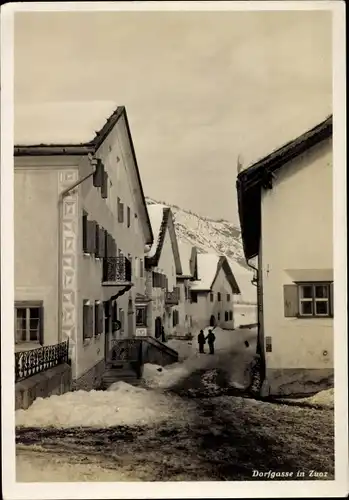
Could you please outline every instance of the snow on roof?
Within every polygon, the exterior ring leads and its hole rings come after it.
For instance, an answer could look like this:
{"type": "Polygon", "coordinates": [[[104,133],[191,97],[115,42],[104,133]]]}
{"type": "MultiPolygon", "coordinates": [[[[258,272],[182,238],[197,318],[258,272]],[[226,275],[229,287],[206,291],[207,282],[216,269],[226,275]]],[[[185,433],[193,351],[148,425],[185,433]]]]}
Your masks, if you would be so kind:
{"type": "Polygon", "coordinates": [[[152,246],[147,254],[147,257],[152,257],[155,255],[158,244],[159,243],[160,231],[163,218],[163,209],[168,207],[161,204],[151,204],[147,206],[148,212],[153,233],[154,237],[154,241],[152,246]]]}
{"type": "Polygon", "coordinates": [[[73,145],[83,144],[89,142],[95,138],[96,132],[100,130],[118,106],[113,101],[72,101],[70,102],[52,102],[42,103],[20,104],[15,105],[14,116],[14,145],[64,144],[69,145],[73,145]]]}
{"type": "Polygon", "coordinates": [[[190,262],[192,250],[193,246],[186,243],[181,242],[183,241],[178,241],[178,245],[181,263],[183,276],[191,276],[190,262]]]}
{"type": "Polygon", "coordinates": [[[211,289],[212,284],[216,274],[220,256],[216,254],[210,253],[212,254],[197,254],[198,281],[193,282],[191,289],[194,290],[207,290],[211,289]]]}

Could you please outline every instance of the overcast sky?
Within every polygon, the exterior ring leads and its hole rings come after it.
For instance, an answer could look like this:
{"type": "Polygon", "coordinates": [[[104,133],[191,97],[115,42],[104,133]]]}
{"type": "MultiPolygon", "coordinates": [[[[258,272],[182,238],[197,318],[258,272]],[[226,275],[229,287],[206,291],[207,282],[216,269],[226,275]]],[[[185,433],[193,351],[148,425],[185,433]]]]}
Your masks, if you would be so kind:
{"type": "Polygon", "coordinates": [[[243,163],[247,165],[321,121],[332,112],[331,14],[327,12],[183,12],[35,13],[19,13],[15,19],[15,104],[72,101],[113,101],[126,106],[145,192],[148,196],[181,206],[211,217],[238,221],[235,184],[237,155],[242,154],[243,163]]]}

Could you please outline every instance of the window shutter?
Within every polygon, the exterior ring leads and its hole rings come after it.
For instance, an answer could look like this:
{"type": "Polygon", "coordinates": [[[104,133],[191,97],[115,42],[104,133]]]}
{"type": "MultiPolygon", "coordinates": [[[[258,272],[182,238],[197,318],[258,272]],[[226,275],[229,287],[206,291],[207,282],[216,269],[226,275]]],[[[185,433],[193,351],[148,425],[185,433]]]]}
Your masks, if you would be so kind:
{"type": "Polygon", "coordinates": [[[330,285],[330,312],[331,316],[334,316],[334,285],[333,281],[330,285]]]}
{"type": "Polygon", "coordinates": [[[108,197],[108,173],[105,171],[103,171],[103,178],[101,188],[101,196],[104,200],[105,199],[108,197]]]}
{"type": "Polygon", "coordinates": [[[97,231],[97,225],[96,221],[91,221],[91,238],[92,252],[90,253],[97,254],[98,250],[97,249],[97,241],[96,237],[97,231]]]}
{"type": "Polygon", "coordinates": [[[298,300],[298,289],[297,285],[284,285],[283,289],[284,291],[284,317],[297,317],[299,313],[298,300]]]}
{"type": "Polygon", "coordinates": [[[112,257],[116,257],[117,255],[117,248],[116,241],[111,236],[111,255],[112,257]]]}
{"type": "Polygon", "coordinates": [[[44,345],[44,308],[42,305],[39,309],[39,343],[42,345],[44,345]]]}
{"type": "Polygon", "coordinates": [[[127,226],[129,229],[131,222],[131,214],[130,207],[127,207],[127,226]]]}
{"type": "Polygon", "coordinates": [[[96,252],[96,222],[94,221],[87,221],[87,249],[86,247],[87,253],[88,253],[92,254],[96,252]]]}
{"type": "Polygon", "coordinates": [[[104,170],[104,166],[101,160],[99,159],[98,158],[96,168],[93,175],[93,183],[94,187],[101,187],[103,183],[104,170]]]}
{"type": "Polygon", "coordinates": [[[83,213],[82,220],[82,235],[83,251],[84,253],[88,253],[88,224],[87,215],[84,211],[83,213]]]}
{"type": "Polygon", "coordinates": [[[105,256],[105,232],[103,228],[99,227],[99,235],[98,239],[99,247],[99,257],[104,258],[105,256]]]}
{"type": "Polygon", "coordinates": [[[104,310],[103,303],[96,303],[95,306],[95,335],[97,335],[103,333],[104,315],[104,310]]]}
{"type": "Polygon", "coordinates": [[[96,250],[95,253],[96,257],[100,257],[100,243],[99,239],[100,233],[99,229],[100,229],[98,224],[96,222],[95,237],[95,246],[96,250]]]}

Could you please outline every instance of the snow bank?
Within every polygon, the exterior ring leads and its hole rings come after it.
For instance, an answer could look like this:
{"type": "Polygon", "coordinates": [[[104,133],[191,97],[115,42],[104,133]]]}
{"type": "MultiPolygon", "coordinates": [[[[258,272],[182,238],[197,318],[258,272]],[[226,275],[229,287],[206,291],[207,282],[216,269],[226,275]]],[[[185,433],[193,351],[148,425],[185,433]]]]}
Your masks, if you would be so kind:
{"type": "Polygon", "coordinates": [[[193,290],[207,290],[211,289],[212,284],[215,277],[220,256],[216,254],[197,254],[198,281],[193,282],[191,288],[193,290]]]}
{"type": "Polygon", "coordinates": [[[140,387],[134,387],[124,382],[117,382],[110,387],[108,391],[81,391],[69,392],[59,396],[55,395],[45,399],[37,398],[27,410],[16,410],[16,425],[28,427],[46,427],[50,426],[67,428],[68,427],[109,427],[119,425],[143,425],[163,421],[176,414],[178,403],[174,403],[172,399],[163,394],[159,394],[140,387]]]}
{"type": "Polygon", "coordinates": [[[159,204],[152,204],[147,206],[147,208],[150,220],[154,238],[154,242],[147,255],[149,258],[155,255],[159,240],[161,226],[163,219],[165,205],[159,204]]]}
{"type": "Polygon", "coordinates": [[[334,407],[334,389],[332,388],[330,389],[324,390],[319,392],[312,396],[310,397],[300,399],[302,400],[298,400],[296,401],[300,403],[304,402],[305,403],[323,406],[334,407]]]}

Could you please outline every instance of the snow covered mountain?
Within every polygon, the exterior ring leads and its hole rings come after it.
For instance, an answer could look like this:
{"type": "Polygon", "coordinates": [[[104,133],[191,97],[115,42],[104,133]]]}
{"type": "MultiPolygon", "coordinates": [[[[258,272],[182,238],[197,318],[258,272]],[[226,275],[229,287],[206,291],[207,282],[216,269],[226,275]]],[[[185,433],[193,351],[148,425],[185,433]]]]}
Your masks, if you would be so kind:
{"type": "Polygon", "coordinates": [[[147,205],[150,205],[159,203],[170,207],[173,214],[176,231],[178,239],[183,242],[197,247],[199,253],[216,253],[227,257],[242,292],[239,301],[246,303],[256,303],[256,287],[251,284],[253,273],[246,263],[244,256],[242,245],[240,228],[225,220],[216,220],[207,218],[194,213],[189,210],[182,209],[178,206],[169,204],[163,201],[157,201],[150,198],[146,198],[147,205]]]}

